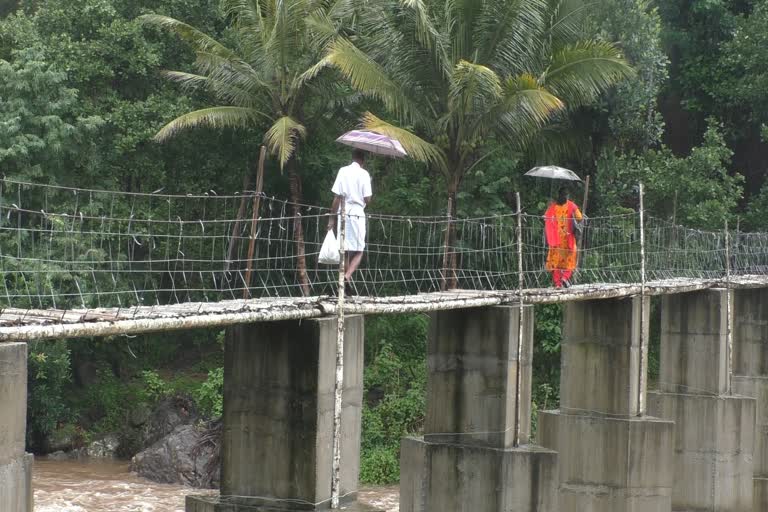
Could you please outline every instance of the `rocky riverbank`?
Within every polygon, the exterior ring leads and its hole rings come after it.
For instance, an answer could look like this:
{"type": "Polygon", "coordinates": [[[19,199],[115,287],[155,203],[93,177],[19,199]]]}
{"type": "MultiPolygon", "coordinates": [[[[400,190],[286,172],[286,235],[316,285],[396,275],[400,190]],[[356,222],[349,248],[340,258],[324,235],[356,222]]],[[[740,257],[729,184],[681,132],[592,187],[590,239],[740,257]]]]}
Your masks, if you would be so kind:
{"type": "Polygon", "coordinates": [[[104,435],[85,443],[76,436],[59,431],[55,432],[48,445],[51,449],[47,457],[53,460],[60,460],[88,458],[101,459],[121,459],[130,460],[130,470],[142,477],[158,483],[177,484],[200,488],[217,488],[219,484],[219,441],[221,433],[220,421],[203,419],[191,398],[184,395],[177,395],[160,400],[153,409],[142,403],[126,413],[126,423],[120,431],[104,435]]]}

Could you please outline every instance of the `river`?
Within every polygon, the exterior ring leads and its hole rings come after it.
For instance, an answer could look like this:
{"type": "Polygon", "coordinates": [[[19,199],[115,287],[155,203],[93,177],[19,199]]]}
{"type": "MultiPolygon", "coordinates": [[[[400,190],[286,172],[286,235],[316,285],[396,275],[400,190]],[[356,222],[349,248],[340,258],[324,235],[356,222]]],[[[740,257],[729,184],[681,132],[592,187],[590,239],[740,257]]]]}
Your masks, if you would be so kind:
{"type": "MultiPolygon", "coordinates": [[[[159,484],[140,478],[129,472],[127,462],[111,461],[78,460],[56,461],[44,459],[37,459],[34,466],[35,512],[184,512],[184,497],[189,494],[216,494],[212,491],[202,491],[181,486],[159,484]]],[[[398,512],[398,487],[361,488],[358,501],[370,507],[365,509],[385,512],[398,512]]]]}

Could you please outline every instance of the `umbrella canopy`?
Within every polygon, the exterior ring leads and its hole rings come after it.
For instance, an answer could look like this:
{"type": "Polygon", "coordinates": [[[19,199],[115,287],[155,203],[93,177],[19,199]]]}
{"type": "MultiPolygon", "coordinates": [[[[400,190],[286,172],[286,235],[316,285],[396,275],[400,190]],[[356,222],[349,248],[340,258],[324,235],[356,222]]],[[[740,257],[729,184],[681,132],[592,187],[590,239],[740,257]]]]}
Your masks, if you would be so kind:
{"type": "Polygon", "coordinates": [[[582,182],[582,179],[574,172],[568,169],[555,166],[543,166],[541,167],[536,167],[532,169],[525,174],[526,176],[573,181],[582,182]]]}
{"type": "Polygon", "coordinates": [[[408,156],[408,154],[398,140],[384,135],[369,131],[361,130],[354,130],[346,133],[337,139],[339,143],[375,154],[399,158],[408,156]]]}

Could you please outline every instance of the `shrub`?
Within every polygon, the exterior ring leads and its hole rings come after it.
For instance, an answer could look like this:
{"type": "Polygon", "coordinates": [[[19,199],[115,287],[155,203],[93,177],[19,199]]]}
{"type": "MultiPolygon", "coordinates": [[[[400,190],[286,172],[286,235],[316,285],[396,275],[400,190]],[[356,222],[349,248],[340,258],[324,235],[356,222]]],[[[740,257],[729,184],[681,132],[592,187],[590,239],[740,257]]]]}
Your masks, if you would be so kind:
{"type": "Polygon", "coordinates": [[[198,407],[204,416],[213,418],[222,416],[223,412],[223,395],[224,373],[223,367],[209,371],[207,380],[202,383],[194,395],[198,407]]]}
{"type": "Polygon", "coordinates": [[[27,441],[29,448],[33,451],[39,451],[44,448],[46,439],[54,432],[59,424],[71,419],[66,401],[67,391],[72,382],[70,363],[70,352],[66,341],[56,341],[54,342],[38,342],[29,345],[28,360],[28,378],[27,441]]]}

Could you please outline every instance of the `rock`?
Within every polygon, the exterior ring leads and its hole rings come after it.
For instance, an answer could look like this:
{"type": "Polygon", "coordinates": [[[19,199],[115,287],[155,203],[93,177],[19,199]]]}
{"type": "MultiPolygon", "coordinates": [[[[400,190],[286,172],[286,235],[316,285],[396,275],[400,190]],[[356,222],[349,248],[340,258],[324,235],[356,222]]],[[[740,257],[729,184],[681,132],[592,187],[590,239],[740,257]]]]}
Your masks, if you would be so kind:
{"type": "Polygon", "coordinates": [[[162,400],[157,406],[143,427],[141,447],[148,447],[152,445],[175,430],[178,426],[193,424],[200,418],[192,398],[184,395],[180,395],[162,400]]]}
{"type": "Polygon", "coordinates": [[[94,458],[114,458],[120,443],[118,436],[114,434],[109,434],[100,439],[89,444],[87,448],[87,456],[94,458]]]}
{"type": "Polygon", "coordinates": [[[128,418],[131,427],[140,427],[146,424],[150,419],[152,412],[149,406],[144,403],[140,403],[132,408],[129,413],[128,418]]]}
{"type": "Polygon", "coordinates": [[[75,446],[76,430],[73,425],[64,425],[55,430],[46,441],[46,451],[53,452],[65,452],[71,450],[75,446]]]}
{"type": "Polygon", "coordinates": [[[183,425],[174,429],[172,433],[132,458],[131,469],[140,476],[159,483],[180,484],[196,487],[211,488],[219,487],[219,475],[218,450],[212,443],[203,442],[204,434],[201,430],[192,425],[183,425]]]}
{"type": "Polygon", "coordinates": [[[70,455],[66,453],[63,451],[57,451],[47,455],[47,458],[51,460],[58,460],[56,461],[66,460],[70,459],[70,455]]]}

